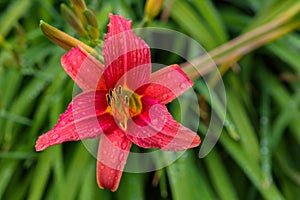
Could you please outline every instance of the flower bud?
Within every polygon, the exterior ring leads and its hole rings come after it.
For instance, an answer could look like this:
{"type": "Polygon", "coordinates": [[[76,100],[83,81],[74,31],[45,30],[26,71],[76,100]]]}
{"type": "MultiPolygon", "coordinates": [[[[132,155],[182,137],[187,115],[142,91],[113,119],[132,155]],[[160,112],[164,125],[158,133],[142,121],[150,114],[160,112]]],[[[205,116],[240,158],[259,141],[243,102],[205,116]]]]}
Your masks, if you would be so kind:
{"type": "Polygon", "coordinates": [[[61,4],[61,11],[62,15],[67,23],[82,37],[86,36],[87,33],[84,28],[80,20],[75,14],[67,5],[63,4],[61,4]]]}
{"type": "Polygon", "coordinates": [[[84,15],[86,20],[88,24],[89,25],[90,25],[95,28],[98,28],[98,24],[96,16],[92,10],[88,9],[87,9],[83,12],[83,16],[84,15]]]}
{"type": "Polygon", "coordinates": [[[90,25],[88,25],[87,28],[87,30],[90,36],[93,40],[98,39],[99,39],[100,34],[99,33],[98,29],[90,25]]]}
{"type": "Polygon", "coordinates": [[[87,9],[85,8],[87,8],[84,0],[71,0],[71,4],[73,5],[75,9],[81,10],[82,11],[87,9]]]}
{"type": "Polygon", "coordinates": [[[77,16],[78,16],[84,27],[86,26],[86,23],[85,18],[83,14],[83,13],[87,8],[84,0],[69,0],[71,1],[71,5],[72,4],[77,16]]]}
{"type": "Polygon", "coordinates": [[[146,20],[150,21],[158,15],[163,5],[164,0],[147,0],[146,3],[144,10],[145,14],[145,16],[146,20]]]}
{"type": "Polygon", "coordinates": [[[41,20],[40,22],[40,26],[43,33],[49,40],[66,50],[70,50],[70,49],[79,45],[80,46],[88,52],[90,53],[93,52],[93,48],[92,48],[84,43],[71,36],[60,30],[48,24],[41,20]]]}

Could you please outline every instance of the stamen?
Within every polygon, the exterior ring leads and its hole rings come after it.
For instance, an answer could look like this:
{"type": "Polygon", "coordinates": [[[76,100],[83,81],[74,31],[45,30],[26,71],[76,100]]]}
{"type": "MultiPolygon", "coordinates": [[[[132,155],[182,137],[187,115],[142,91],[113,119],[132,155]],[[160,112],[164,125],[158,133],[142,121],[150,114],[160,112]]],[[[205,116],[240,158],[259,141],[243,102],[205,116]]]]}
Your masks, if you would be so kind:
{"type": "Polygon", "coordinates": [[[127,105],[129,105],[129,98],[126,94],[125,99],[126,106],[127,105]]]}
{"type": "Polygon", "coordinates": [[[110,105],[111,105],[110,102],[111,104],[111,100],[109,95],[107,94],[106,93],[107,104],[110,105]]]}
{"type": "Polygon", "coordinates": [[[109,89],[109,91],[106,95],[107,102],[109,106],[110,111],[114,118],[116,119],[119,126],[122,130],[126,131],[128,127],[127,123],[130,118],[137,115],[141,112],[141,106],[142,108],[141,101],[139,95],[135,93],[123,88],[123,87],[119,85],[113,89],[109,89]]]}
{"type": "Polygon", "coordinates": [[[121,95],[122,91],[122,87],[120,86],[118,86],[117,94],[120,95],[121,95]]]}

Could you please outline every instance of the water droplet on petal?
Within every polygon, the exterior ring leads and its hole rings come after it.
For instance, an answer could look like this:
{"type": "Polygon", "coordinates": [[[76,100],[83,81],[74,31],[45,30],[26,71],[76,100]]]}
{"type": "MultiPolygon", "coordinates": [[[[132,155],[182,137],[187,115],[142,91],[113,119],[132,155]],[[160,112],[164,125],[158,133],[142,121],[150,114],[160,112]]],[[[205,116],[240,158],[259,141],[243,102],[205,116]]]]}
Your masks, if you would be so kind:
{"type": "Polygon", "coordinates": [[[37,145],[36,149],[43,149],[45,145],[44,144],[41,144],[37,145]]]}
{"type": "Polygon", "coordinates": [[[185,83],[181,83],[180,86],[180,88],[185,89],[187,86],[187,84],[185,83]]]}
{"type": "Polygon", "coordinates": [[[124,153],[120,153],[119,158],[120,161],[123,161],[124,157],[124,153]]]}
{"type": "Polygon", "coordinates": [[[52,140],[55,140],[59,138],[59,135],[57,134],[53,134],[51,137],[52,140]]]}
{"type": "Polygon", "coordinates": [[[46,140],[44,144],[46,145],[44,146],[49,146],[50,142],[50,140],[46,140]]]}
{"type": "Polygon", "coordinates": [[[98,128],[93,128],[93,130],[96,134],[99,130],[98,128]]]}
{"type": "Polygon", "coordinates": [[[121,144],[121,147],[124,151],[127,147],[127,144],[128,143],[124,142],[121,144]]]}
{"type": "Polygon", "coordinates": [[[146,56],[148,53],[148,49],[144,49],[143,52],[146,56]]]}
{"type": "Polygon", "coordinates": [[[149,85],[147,89],[151,91],[152,90],[154,90],[154,86],[152,85],[150,85],[150,87],[149,85]]]}
{"type": "Polygon", "coordinates": [[[154,125],[157,125],[158,123],[158,119],[154,119],[150,122],[154,125]]]}
{"type": "Polygon", "coordinates": [[[122,165],[120,164],[119,163],[116,167],[116,169],[122,171],[122,165]]]}
{"type": "Polygon", "coordinates": [[[168,94],[164,94],[163,97],[163,99],[166,99],[170,96],[168,94]]]}

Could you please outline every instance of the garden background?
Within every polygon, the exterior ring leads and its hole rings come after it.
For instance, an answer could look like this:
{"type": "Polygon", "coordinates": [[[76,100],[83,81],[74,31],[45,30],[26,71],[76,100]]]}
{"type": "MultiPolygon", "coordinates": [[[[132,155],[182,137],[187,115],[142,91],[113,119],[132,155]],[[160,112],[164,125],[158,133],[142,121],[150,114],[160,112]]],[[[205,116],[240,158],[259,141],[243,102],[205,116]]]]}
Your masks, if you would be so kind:
{"type": "MultiPolygon", "coordinates": [[[[300,195],[300,161],[299,157],[300,137],[300,31],[300,2],[296,0],[165,0],[160,12],[145,20],[145,1],[138,0],[86,1],[87,8],[97,12],[98,30],[102,40],[106,32],[109,13],[119,14],[133,21],[133,27],[161,27],[181,32],[194,39],[205,48],[217,65],[222,75],[226,91],[227,101],[227,112],[223,130],[221,136],[213,150],[204,158],[198,159],[199,147],[189,150],[173,164],[157,171],[145,173],[124,173],[119,188],[115,193],[98,188],[95,176],[96,159],[89,154],[81,142],[72,142],[50,147],[42,152],[35,152],[35,143],[38,136],[52,128],[71,100],[74,84],[61,67],[60,58],[66,51],[53,43],[42,33],[39,24],[42,20],[85,42],[65,21],[61,11],[61,2],[72,9],[70,2],[50,0],[0,0],[0,195],[0,199],[142,199],[220,199],[224,200],[245,199],[297,199],[300,195]]],[[[209,123],[210,109],[210,101],[201,77],[194,75],[194,90],[198,95],[201,115],[199,133],[202,139],[209,123]]],[[[152,56],[157,60],[166,60],[169,64],[184,62],[179,58],[169,58],[154,51],[152,56]]],[[[168,105],[169,110],[175,116],[180,114],[174,102],[168,105]]],[[[205,62],[200,60],[197,68],[205,67],[205,62]]]]}

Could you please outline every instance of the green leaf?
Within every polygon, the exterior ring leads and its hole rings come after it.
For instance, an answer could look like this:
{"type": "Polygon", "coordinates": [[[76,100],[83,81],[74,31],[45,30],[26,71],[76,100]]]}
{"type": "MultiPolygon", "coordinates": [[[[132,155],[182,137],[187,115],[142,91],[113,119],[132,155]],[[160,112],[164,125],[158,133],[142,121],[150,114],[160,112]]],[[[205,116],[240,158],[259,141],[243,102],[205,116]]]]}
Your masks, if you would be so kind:
{"type": "MultiPolygon", "coordinates": [[[[186,151],[183,155],[172,164],[166,168],[168,177],[170,184],[172,195],[175,200],[188,199],[215,199],[214,195],[208,183],[207,178],[204,174],[203,170],[196,167],[195,160],[195,154],[192,153],[192,151],[186,151]]],[[[166,159],[171,159],[179,155],[181,155],[174,152],[167,152],[162,155],[166,159]]]]}
{"type": "Polygon", "coordinates": [[[212,181],[212,186],[214,187],[218,194],[219,199],[228,200],[233,200],[238,199],[237,195],[224,163],[223,164],[220,155],[217,153],[216,148],[209,153],[209,155],[204,158],[205,162],[207,166],[208,172],[212,181]]]}
{"type": "Polygon", "coordinates": [[[41,154],[38,159],[38,162],[36,166],[34,175],[31,177],[33,178],[31,184],[29,191],[29,197],[27,197],[31,200],[37,200],[42,199],[44,193],[47,189],[47,184],[50,178],[52,166],[53,164],[54,154],[53,154],[55,149],[54,148],[50,148],[41,153],[41,154]]]}

